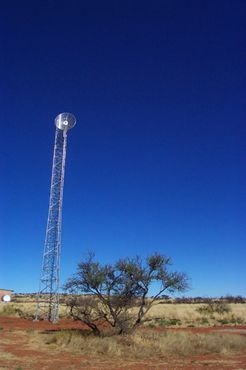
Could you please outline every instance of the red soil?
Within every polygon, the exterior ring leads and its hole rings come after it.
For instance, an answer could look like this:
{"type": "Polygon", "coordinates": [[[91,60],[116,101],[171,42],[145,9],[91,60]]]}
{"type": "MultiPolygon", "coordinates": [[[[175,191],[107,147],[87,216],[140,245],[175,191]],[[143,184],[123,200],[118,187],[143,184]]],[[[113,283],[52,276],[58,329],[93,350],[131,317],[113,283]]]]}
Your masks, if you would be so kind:
{"type": "MultiPolygon", "coordinates": [[[[246,350],[239,355],[210,355],[183,357],[166,357],[162,359],[137,361],[126,359],[111,358],[109,359],[102,356],[98,357],[92,357],[66,352],[56,351],[51,349],[47,352],[44,348],[32,348],[28,331],[51,331],[69,329],[85,329],[81,323],[68,320],[61,320],[59,324],[53,324],[44,321],[36,322],[24,319],[8,317],[0,317],[0,370],[5,369],[42,370],[46,370],[59,368],[59,370],[94,369],[107,369],[116,370],[121,369],[133,370],[152,369],[173,370],[177,369],[194,370],[206,367],[210,369],[239,369],[246,369],[246,350]]],[[[199,328],[177,329],[167,329],[170,330],[183,330],[195,333],[207,333],[217,331],[222,331],[230,333],[233,328],[233,334],[236,333],[246,335],[246,326],[238,327],[199,328]]],[[[159,327],[157,330],[166,330],[159,327]]]]}

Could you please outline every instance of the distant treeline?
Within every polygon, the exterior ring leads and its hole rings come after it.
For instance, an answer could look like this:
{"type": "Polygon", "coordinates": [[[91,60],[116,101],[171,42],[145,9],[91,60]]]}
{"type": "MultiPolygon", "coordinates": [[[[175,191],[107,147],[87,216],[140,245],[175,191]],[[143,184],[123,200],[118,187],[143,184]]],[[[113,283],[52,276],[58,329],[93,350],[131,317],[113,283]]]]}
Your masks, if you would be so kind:
{"type": "Polygon", "coordinates": [[[161,302],[158,303],[164,303],[185,304],[197,304],[202,303],[219,302],[224,301],[222,302],[231,303],[246,303],[246,297],[240,296],[241,295],[232,296],[234,295],[229,295],[218,297],[203,297],[199,296],[195,297],[179,297],[173,298],[166,295],[165,295],[161,297],[161,302]]]}

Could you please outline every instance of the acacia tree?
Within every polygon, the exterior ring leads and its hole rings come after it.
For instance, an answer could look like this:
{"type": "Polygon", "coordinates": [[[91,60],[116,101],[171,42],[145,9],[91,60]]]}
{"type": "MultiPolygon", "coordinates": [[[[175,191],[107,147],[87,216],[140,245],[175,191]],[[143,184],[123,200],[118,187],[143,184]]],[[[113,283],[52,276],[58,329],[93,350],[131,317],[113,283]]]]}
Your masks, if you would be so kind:
{"type": "Polygon", "coordinates": [[[163,255],[156,253],[143,260],[139,257],[120,259],[114,264],[109,264],[103,265],[94,259],[94,254],[90,253],[87,258],[79,263],[75,275],[68,280],[64,288],[73,296],[66,302],[70,309],[70,314],[75,320],[79,320],[83,322],[91,328],[95,334],[100,334],[100,330],[97,324],[105,322],[109,324],[117,334],[122,334],[134,330],[143,320],[146,314],[150,309],[155,301],[165,292],[167,293],[182,292],[188,289],[188,279],[186,274],[168,270],[171,263],[171,259],[163,255]],[[156,291],[155,295],[150,298],[149,293],[154,283],[155,285],[154,290],[156,291]]]}

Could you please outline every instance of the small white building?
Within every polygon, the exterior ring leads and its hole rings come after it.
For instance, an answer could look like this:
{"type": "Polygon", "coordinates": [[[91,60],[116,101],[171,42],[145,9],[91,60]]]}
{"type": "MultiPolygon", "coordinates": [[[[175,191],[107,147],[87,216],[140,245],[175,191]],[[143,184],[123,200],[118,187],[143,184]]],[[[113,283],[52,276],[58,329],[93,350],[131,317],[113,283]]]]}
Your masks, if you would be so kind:
{"type": "Polygon", "coordinates": [[[11,301],[11,297],[13,290],[5,289],[0,288],[0,301],[7,302],[11,301]]]}

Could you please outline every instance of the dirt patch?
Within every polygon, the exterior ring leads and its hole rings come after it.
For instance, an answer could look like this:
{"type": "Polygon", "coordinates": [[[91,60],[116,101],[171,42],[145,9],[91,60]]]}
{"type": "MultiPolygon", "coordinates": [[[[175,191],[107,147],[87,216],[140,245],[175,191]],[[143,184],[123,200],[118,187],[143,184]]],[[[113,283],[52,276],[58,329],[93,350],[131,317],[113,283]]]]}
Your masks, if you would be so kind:
{"type": "MultiPolygon", "coordinates": [[[[15,317],[0,317],[0,329],[15,330],[41,330],[56,331],[70,329],[79,329],[88,330],[88,327],[82,323],[78,321],[72,321],[68,319],[62,319],[56,324],[51,323],[47,321],[34,321],[34,320],[15,317]]],[[[194,333],[208,333],[220,331],[222,332],[225,331],[241,334],[246,333],[246,325],[228,326],[206,327],[199,327],[177,328],[172,328],[158,327],[154,328],[142,327],[141,330],[169,331],[184,331],[194,333]]]]}

